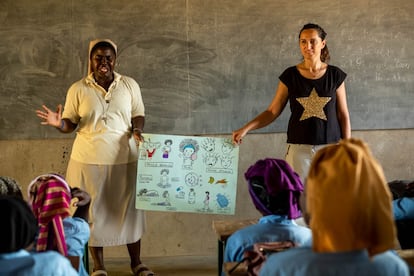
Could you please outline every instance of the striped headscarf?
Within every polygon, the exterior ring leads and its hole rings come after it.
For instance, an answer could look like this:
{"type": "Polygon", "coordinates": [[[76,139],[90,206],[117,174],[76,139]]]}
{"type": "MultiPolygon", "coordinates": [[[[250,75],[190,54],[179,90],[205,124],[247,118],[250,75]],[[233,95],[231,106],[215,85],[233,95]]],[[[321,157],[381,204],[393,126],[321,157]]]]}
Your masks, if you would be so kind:
{"type": "Polygon", "coordinates": [[[305,187],[306,199],[306,209],[310,217],[310,227],[312,231],[314,251],[321,253],[340,252],[367,249],[371,256],[395,248],[397,238],[391,204],[392,198],[381,166],[374,157],[365,143],[358,139],[346,139],[337,144],[324,147],[316,153],[312,162],[305,187]]]}
{"type": "Polygon", "coordinates": [[[38,251],[55,250],[61,253],[62,255],[67,256],[67,249],[63,226],[63,219],[70,215],[70,210],[71,194],[69,185],[66,182],[63,177],[55,174],[47,174],[36,177],[29,185],[28,190],[28,196],[31,202],[33,212],[38,222],[39,231],[36,249],[38,251]]]}

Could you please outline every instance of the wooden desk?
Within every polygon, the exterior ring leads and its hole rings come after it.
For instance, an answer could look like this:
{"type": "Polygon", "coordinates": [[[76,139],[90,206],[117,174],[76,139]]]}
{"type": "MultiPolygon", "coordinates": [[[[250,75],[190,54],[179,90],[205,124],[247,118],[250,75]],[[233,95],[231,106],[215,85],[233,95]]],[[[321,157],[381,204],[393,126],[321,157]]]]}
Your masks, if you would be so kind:
{"type": "Polygon", "coordinates": [[[232,268],[238,264],[237,262],[227,262],[223,264],[224,271],[225,271],[227,276],[247,276],[247,267],[245,263],[243,263],[239,264],[235,270],[231,273],[231,275],[228,273],[232,268]]]}
{"type": "Polygon", "coordinates": [[[229,236],[236,231],[247,226],[258,223],[258,219],[250,219],[246,220],[213,220],[212,227],[216,234],[218,238],[218,275],[221,276],[223,268],[223,260],[225,244],[229,236]]]}

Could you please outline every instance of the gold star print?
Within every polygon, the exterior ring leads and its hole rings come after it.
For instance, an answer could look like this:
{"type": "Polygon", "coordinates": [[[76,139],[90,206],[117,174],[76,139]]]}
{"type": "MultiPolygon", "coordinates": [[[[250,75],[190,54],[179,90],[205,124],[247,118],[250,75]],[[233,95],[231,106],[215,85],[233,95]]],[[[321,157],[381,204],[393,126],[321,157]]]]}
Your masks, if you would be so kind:
{"type": "Polygon", "coordinates": [[[319,118],[323,120],[327,120],[327,118],[325,114],[323,109],[326,104],[331,100],[331,97],[319,97],[315,89],[316,88],[313,88],[310,95],[308,97],[296,98],[297,101],[304,107],[304,111],[300,119],[300,121],[313,117],[315,117],[319,118]]]}

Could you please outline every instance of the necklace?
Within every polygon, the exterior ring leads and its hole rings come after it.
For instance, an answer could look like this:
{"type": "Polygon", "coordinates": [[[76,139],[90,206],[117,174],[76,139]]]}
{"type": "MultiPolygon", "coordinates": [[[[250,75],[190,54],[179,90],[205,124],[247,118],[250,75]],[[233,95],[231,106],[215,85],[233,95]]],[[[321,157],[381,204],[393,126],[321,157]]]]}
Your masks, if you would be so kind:
{"type": "Polygon", "coordinates": [[[104,112],[101,119],[103,120],[106,125],[107,123],[107,114],[109,107],[110,101],[105,101],[105,104],[102,104],[102,101],[101,103],[103,108],[103,112],[104,112]],[[106,109],[105,110],[104,105],[106,105],[106,109]]]}
{"type": "Polygon", "coordinates": [[[102,107],[102,114],[101,118],[106,126],[108,118],[107,115],[112,97],[112,94],[110,90],[111,90],[112,82],[111,83],[107,89],[106,89],[101,85],[100,85],[94,77],[94,82],[98,89],[99,92],[95,92],[97,97],[98,97],[98,101],[99,101],[102,107]],[[104,94],[105,92],[104,97],[102,97],[102,91],[104,94]],[[99,96],[98,93],[100,92],[101,94],[99,96]]]}
{"type": "Polygon", "coordinates": [[[111,94],[108,92],[107,91],[103,100],[102,97],[102,96],[97,93],[96,94],[97,97],[102,107],[102,113],[101,120],[105,123],[103,124],[107,124],[107,118],[108,120],[107,113],[109,109],[111,98],[111,94]]]}

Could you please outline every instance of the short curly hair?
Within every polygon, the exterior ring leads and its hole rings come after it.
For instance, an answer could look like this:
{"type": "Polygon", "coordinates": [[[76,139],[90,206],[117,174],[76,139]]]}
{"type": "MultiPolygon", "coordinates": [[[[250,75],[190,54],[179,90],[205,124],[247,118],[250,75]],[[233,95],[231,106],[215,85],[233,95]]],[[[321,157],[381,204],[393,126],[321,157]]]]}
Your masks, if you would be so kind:
{"type": "Polygon", "coordinates": [[[0,195],[3,196],[13,196],[18,197],[23,199],[23,195],[20,186],[16,180],[10,177],[4,176],[0,176],[0,195]]]}

